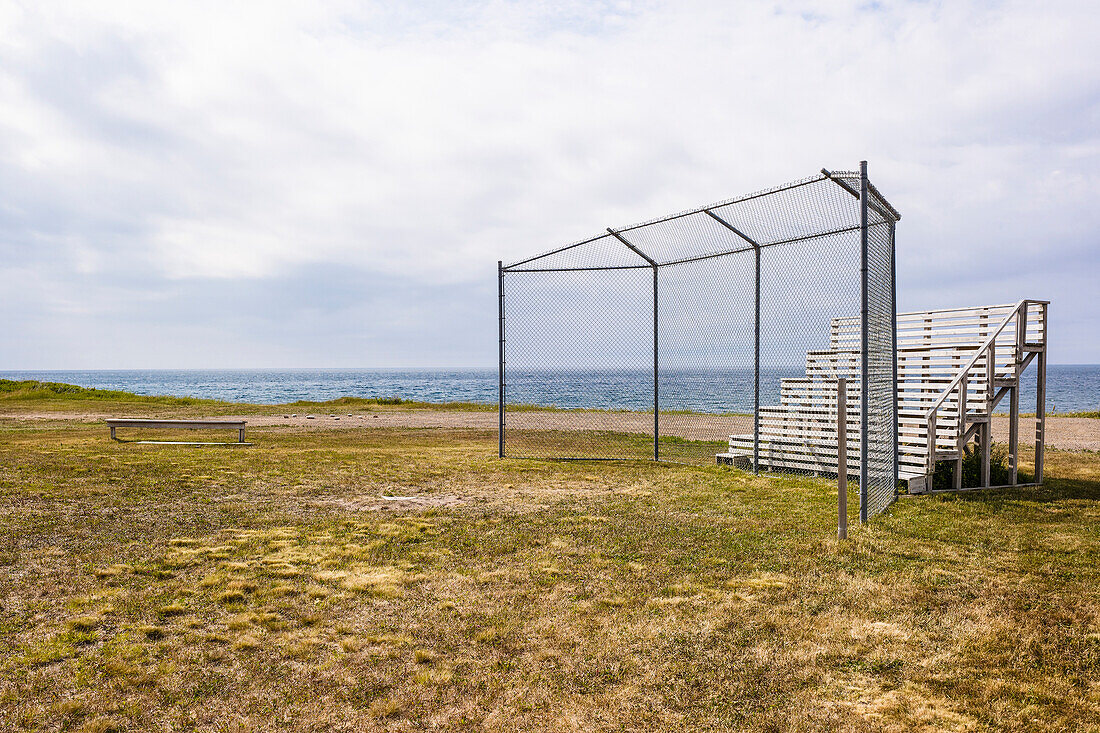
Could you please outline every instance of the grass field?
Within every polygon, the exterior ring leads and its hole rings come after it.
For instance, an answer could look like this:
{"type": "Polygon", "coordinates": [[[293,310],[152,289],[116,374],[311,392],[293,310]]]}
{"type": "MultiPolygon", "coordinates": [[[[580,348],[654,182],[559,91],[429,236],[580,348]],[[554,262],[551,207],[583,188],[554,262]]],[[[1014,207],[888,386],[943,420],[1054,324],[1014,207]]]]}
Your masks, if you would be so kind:
{"type": "Polygon", "coordinates": [[[79,412],[92,404],[152,415],[248,413],[239,405],[171,405],[125,396],[56,395],[6,400],[0,426],[0,729],[5,730],[759,730],[1100,730],[1100,453],[1051,450],[1047,455],[1047,487],[906,500],[866,527],[853,524],[848,543],[835,540],[835,487],[819,480],[758,478],[731,469],[637,462],[561,463],[496,458],[496,433],[469,429],[254,429],[251,448],[208,449],[111,443],[103,424],[12,417],[21,410],[79,412]]]}
{"type": "MultiPolygon", "coordinates": [[[[194,414],[197,409],[204,415],[245,414],[279,414],[289,409],[326,408],[382,409],[386,408],[479,411],[495,411],[497,406],[471,402],[427,403],[394,398],[367,398],[345,397],[323,402],[303,401],[279,405],[267,405],[235,403],[188,397],[136,395],[128,392],[81,387],[64,383],[0,379],[0,406],[7,410],[46,411],[77,411],[108,407],[119,413],[136,414],[153,410],[161,417],[173,416],[177,413],[194,414]]],[[[508,407],[515,410],[546,409],[542,407],[517,405],[508,407]]]]}

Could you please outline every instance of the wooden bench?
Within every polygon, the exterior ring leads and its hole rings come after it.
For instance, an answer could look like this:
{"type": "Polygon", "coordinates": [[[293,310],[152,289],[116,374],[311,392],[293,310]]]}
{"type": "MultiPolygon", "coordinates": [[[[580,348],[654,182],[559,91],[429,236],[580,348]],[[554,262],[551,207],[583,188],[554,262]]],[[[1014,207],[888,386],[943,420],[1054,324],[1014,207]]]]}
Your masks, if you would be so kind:
{"type": "Polygon", "coordinates": [[[136,441],[142,443],[209,445],[251,445],[245,441],[246,422],[242,420],[191,420],[157,419],[124,418],[120,419],[107,419],[106,422],[110,429],[111,440],[119,440],[116,436],[116,430],[121,427],[167,429],[186,429],[190,430],[207,429],[232,429],[238,431],[239,437],[237,443],[218,444],[214,443],[184,443],[173,441],[136,441]]]}

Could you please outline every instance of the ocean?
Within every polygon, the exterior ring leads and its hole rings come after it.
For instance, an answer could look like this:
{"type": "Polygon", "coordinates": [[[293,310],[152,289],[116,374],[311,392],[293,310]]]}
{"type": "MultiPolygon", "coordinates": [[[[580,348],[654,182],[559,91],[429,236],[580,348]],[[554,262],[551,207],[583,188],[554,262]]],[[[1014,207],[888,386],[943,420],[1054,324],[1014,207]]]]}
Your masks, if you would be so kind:
{"type": "MultiPolygon", "coordinates": [[[[0,378],[63,382],[87,387],[122,390],[144,395],[172,395],[251,403],[274,404],[300,400],[323,401],[345,396],[380,398],[391,397],[430,402],[462,401],[496,404],[499,378],[495,369],[331,369],[0,371],[0,378]]],[[[564,370],[534,373],[512,370],[508,372],[508,402],[556,405],[563,408],[595,407],[643,410],[652,408],[652,395],[647,386],[652,374],[644,370],[564,370]]],[[[752,412],[752,375],[750,370],[663,370],[659,388],[661,409],[709,412],[752,412]]],[[[1047,412],[1100,411],[1100,365],[1048,365],[1047,412]]],[[[777,404],[780,379],[804,375],[801,369],[763,369],[761,375],[762,404],[777,404]]],[[[1033,367],[1025,375],[1021,405],[1024,411],[1034,411],[1035,372],[1033,367]]]]}

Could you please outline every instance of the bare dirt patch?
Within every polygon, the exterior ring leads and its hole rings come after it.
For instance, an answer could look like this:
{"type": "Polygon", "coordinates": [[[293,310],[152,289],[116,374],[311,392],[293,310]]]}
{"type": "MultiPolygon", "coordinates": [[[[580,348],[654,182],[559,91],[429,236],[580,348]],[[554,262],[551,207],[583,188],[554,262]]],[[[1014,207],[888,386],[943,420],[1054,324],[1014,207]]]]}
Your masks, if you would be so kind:
{"type": "MultiPolygon", "coordinates": [[[[1047,416],[1046,421],[1046,444],[1051,447],[1069,450],[1100,450],[1100,419],[1073,417],[1057,417],[1047,416]]],[[[994,415],[994,441],[1007,442],[1009,429],[1008,417],[994,415]]],[[[1021,418],[1020,431],[1020,443],[1027,444],[1032,443],[1034,433],[1030,426],[1034,423],[1034,418],[1021,418]]]]}
{"type": "MultiPolygon", "coordinates": [[[[496,430],[498,423],[497,412],[419,409],[415,410],[384,410],[346,414],[227,415],[220,418],[245,420],[251,428],[279,427],[299,430],[375,428],[438,428],[496,430]]],[[[652,416],[645,413],[564,411],[525,411],[508,413],[508,427],[519,430],[598,431],[652,434],[652,416]]],[[[662,434],[690,440],[724,441],[729,434],[752,433],[752,417],[747,415],[661,414],[662,434]]],[[[1100,450],[1100,419],[1048,416],[1046,424],[1046,442],[1049,447],[1071,450],[1100,450]]],[[[110,413],[81,413],[44,412],[0,414],[0,419],[22,421],[53,421],[98,422],[117,415],[110,413]]],[[[1006,416],[994,416],[994,439],[1006,443],[1008,436],[1008,421],[1006,416]]],[[[1026,444],[1032,441],[1032,417],[1021,420],[1021,442],[1026,444]]]]}
{"type": "Polygon", "coordinates": [[[454,507],[465,503],[468,499],[452,494],[440,495],[376,496],[345,497],[324,499],[313,502],[316,506],[332,507],[352,511],[390,511],[413,510],[454,507]]]}

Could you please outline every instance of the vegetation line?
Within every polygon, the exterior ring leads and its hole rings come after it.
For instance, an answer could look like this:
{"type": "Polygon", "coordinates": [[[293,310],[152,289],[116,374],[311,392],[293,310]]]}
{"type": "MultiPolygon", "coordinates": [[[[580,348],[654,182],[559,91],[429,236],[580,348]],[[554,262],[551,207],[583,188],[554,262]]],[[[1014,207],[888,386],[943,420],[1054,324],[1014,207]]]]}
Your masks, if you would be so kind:
{"type": "MultiPolygon", "coordinates": [[[[401,397],[363,397],[345,396],[323,401],[301,400],[288,403],[263,404],[200,398],[160,395],[156,396],[142,395],[124,391],[82,387],[65,383],[30,380],[19,381],[0,379],[0,404],[18,402],[30,403],[62,400],[128,403],[174,407],[202,406],[217,408],[223,412],[228,408],[253,411],[275,411],[289,408],[370,407],[398,407],[410,409],[438,409],[494,412],[498,406],[494,403],[459,401],[431,402],[405,399],[401,397]]],[[[544,411],[567,412],[641,413],[646,412],[626,409],[564,408],[553,405],[523,404],[509,404],[507,410],[511,412],[544,411]]],[[[660,414],[671,415],[717,414],[729,416],[746,416],[742,413],[707,413],[689,410],[662,410],[660,414]]]]}

